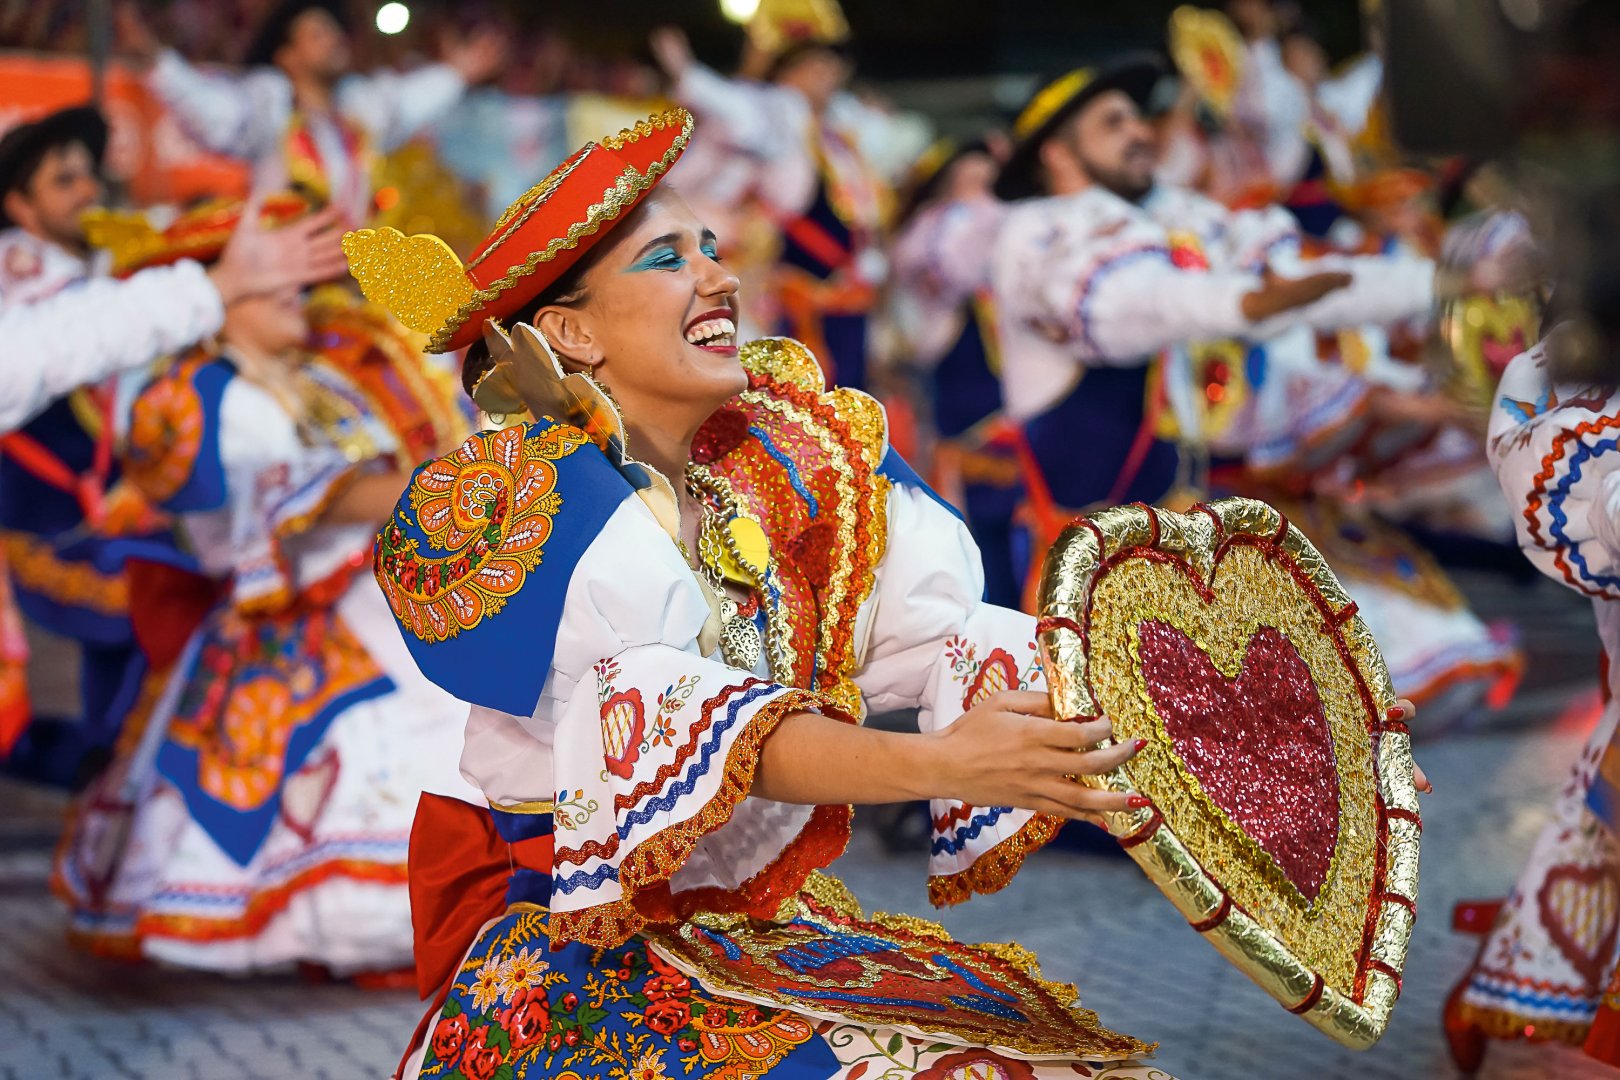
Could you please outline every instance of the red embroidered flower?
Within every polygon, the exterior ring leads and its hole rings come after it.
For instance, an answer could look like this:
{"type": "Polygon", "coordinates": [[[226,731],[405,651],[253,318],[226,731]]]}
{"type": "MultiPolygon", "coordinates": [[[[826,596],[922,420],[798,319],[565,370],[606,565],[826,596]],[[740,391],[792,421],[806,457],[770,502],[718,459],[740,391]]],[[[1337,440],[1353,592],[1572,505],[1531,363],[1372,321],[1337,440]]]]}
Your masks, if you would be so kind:
{"type": "Polygon", "coordinates": [[[970,1049],[944,1055],[936,1060],[929,1068],[916,1074],[915,1080],[1034,1080],[1034,1074],[1028,1062],[1006,1057],[986,1049],[970,1049]]]}
{"type": "Polygon", "coordinates": [[[579,1006],[579,1000],[576,994],[569,992],[562,997],[561,1004],[564,1011],[572,1013],[579,1006]]]}
{"type": "Polygon", "coordinates": [[[512,1049],[518,1050],[541,1040],[549,1029],[549,1005],[544,988],[535,986],[521,992],[499,1016],[500,1024],[510,1037],[512,1049]]]}
{"type": "Polygon", "coordinates": [[[485,1026],[472,1031],[461,1059],[461,1070],[468,1080],[491,1080],[504,1061],[505,1053],[500,1048],[488,1045],[487,1041],[491,1033],[491,1027],[485,1026]]]}
{"type": "Polygon", "coordinates": [[[643,988],[643,992],[650,1001],[658,1001],[670,998],[685,998],[691,995],[691,983],[687,978],[679,973],[672,970],[665,974],[661,974],[647,981],[643,988]]]}
{"type": "Polygon", "coordinates": [[[437,1059],[447,1063],[454,1062],[459,1054],[471,1029],[465,1014],[459,1014],[455,1016],[442,1018],[435,1027],[431,1040],[432,1052],[437,1059]]]}
{"type": "Polygon", "coordinates": [[[643,1014],[644,1022],[649,1029],[661,1035],[669,1036],[687,1026],[691,1019],[689,1006],[683,1001],[671,998],[665,998],[651,1003],[643,1014]]]}

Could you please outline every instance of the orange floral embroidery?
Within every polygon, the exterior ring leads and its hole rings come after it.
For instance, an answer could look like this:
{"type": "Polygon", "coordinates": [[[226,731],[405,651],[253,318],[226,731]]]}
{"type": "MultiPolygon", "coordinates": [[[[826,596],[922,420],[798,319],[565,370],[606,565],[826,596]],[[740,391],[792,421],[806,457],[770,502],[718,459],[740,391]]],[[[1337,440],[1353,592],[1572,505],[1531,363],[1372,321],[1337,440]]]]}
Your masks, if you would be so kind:
{"type": "Polygon", "coordinates": [[[204,427],[203,404],[192,380],[193,373],[206,360],[195,358],[184,363],[169,375],[154,381],[138,397],[131,409],[131,427],[123,465],[125,477],[153,502],[161,503],[176,495],[191,475],[202,445],[204,427]]]}
{"type": "Polygon", "coordinates": [[[425,465],[415,477],[408,495],[411,509],[430,543],[446,554],[441,557],[424,556],[395,520],[382,530],[376,552],[376,576],[400,622],[424,641],[440,642],[476,626],[485,617],[499,612],[539,561],[562,501],[556,489],[557,469],[553,463],[588,442],[583,431],[559,423],[537,434],[522,426],[475,434],[453,453],[425,465]]]}

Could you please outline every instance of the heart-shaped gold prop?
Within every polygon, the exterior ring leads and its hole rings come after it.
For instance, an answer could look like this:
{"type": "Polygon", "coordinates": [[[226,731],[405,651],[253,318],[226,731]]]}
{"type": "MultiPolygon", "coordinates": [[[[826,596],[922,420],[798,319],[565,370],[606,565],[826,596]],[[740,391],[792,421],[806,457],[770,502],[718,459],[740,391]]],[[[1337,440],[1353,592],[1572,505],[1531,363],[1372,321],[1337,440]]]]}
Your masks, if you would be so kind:
{"type": "Polygon", "coordinates": [[[1181,514],[1140,506],[1114,508],[1077,521],[1066,529],[1046,560],[1040,594],[1039,636],[1057,716],[1109,715],[1117,740],[1145,739],[1148,745],[1123,767],[1087,783],[1148,796],[1151,807],[1112,815],[1111,830],[1199,933],[1282,1004],[1346,1046],[1365,1048],[1382,1036],[1397,996],[1415,914],[1420,826],[1407,728],[1387,715],[1396,698],[1376,645],[1339,583],[1312,544],[1269,505],[1249,499],[1224,499],[1181,514]]]}

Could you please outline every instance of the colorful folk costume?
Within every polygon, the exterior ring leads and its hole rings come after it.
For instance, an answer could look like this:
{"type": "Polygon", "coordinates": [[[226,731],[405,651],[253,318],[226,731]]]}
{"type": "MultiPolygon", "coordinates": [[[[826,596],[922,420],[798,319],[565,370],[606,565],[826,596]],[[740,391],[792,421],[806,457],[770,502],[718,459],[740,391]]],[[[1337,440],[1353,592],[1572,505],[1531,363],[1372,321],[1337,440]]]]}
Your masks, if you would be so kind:
{"type": "Polygon", "coordinates": [[[962,510],[983,558],[988,601],[1004,606],[1018,607],[1024,558],[1014,551],[1019,536],[1014,519],[1023,494],[1016,436],[1002,418],[998,365],[993,359],[993,310],[990,298],[990,257],[1005,206],[989,194],[966,198],[935,198],[930,189],[950,168],[960,150],[933,164],[933,173],[911,194],[916,210],[904,216],[893,251],[892,321],[905,341],[904,356],[927,380],[929,412],[935,436],[931,476],[935,488],[962,510]]]}
{"type": "MultiPolygon", "coordinates": [[[[177,659],[144,728],[127,732],[112,766],[82,797],[58,854],[52,886],[70,907],[70,935],[93,951],[242,974],[309,962],[339,975],[394,971],[410,963],[413,939],[405,881],[407,843],[414,805],[423,789],[474,798],[455,770],[465,708],[421,676],[398,640],[384,601],[367,573],[376,524],[326,517],[328,506],[362,478],[454,443],[468,428],[449,381],[426,370],[417,346],[376,312],[324,297],[310,304],[314,353],[285,363],[286,378],[251,378],[230,345],[193,351],[148,383],[132,404],[125,469],[132,481],[173,516],[204,572],[225,584],[225,599],[207,613],[177,659]]],[[[135,229],[127,239],[139,264],[215,256],[241,215],[240,205],[193,211],[161,234],[135,229]]],[[[264,219],[282,218],[285,200],[266,200],[264,219]]]]}
{"type": "MultiPolygon", "coordinates": [[[[14,750],[13,768],[35,779],[71,786],[110,749],[135,702],[147,668],[132,627],[124,561],[131,555],[165,555],[172,552],[165,530],[120,481],[113,453],[113,387],[109,385],[82,387],[60,397],[18,431],[0,434],[0,559],[9,566],[10,582],[0,589],[0,697],[12,720],[0,723],[0,756],[14,750]],[[17,621],[17,611],[34,624],[78,645],[80,714],[74,723],[26,726],[25,648],[17,621]]],[[[0,309],[33,305],[79,286],[106,271],[105,259],[76,254],[56,242],[0,220],[0,284],[0,309]]],[[[12,171],[17,159],[72,139],[84,142],[98,165],[107,141],[107,124],[93,108],[68,109],[15,132],[0,151],[0,170],[12,171]]]]}
{"type": "Polygon", "coordinates": [[[253,169],[253,190],[263,193],[294,189],[343,209],[352,221],[368,221],[375,212],[373,174],[380,156],[389,153],[451,110],[465,94],[466,82],[451,65],[428,63],[407,73],[380,72],[346,76],[336,87],[334,107],[329,113],[299,109],[291,81],[273,62],[298,16],[311,9],[327,11],[341,24],[345,21],[342,5],[325,0],[283,0],[272,9],[245,57],[249,70],[238,77],[198,71],[171,48],[160,53],[146,83],[191,136],[210,150],[246,161],[253,169]]]}
{"type": "Polygon", "coordinates": [[[1545,347],[1539,346],[1512,362],[1501,381],[1487,446],[1504,493],[1515,509],[1520,544],[1533,563],[1550,577],[1592,598],[1606,658],[1607,706],[1573,766],[1570,782],[1561,789],[1553,819],[1545,828],[1471,967],[1448,1001],[1445,1027],[1459,1065],[1478,1068],[1486,1037],[1552,1039],[1579,1045],[1611,1066],[1620,1066],[1620,906],[1616,902],[1620,857],[1620,745],[1616,745],[1620,680],[1620,466],[1615,433],[1620,427],[1620,398],[1611,387],[1559,384],[1550,378],[1545,347]]]}
{"type": "MultiPolygon", "coordinates": [[[[1030,617],[981,603],[982,576],[966,529],[886,446],[885,415],[873,399],[850,389],[827,391],[816,359],[798,342],[773,338],[742,349],[751,388],[719,410],[698,435],[684,482],[704,507],[698,576],[677,546],[679,512],[670,480],[634,460],[615,406],[584,374],[566,376],[533,326],[502,325],[622,219],[677,160],[691,132],[691,117],[676,110],[585,148],[517,202],[469,264],[453,306],[452,265],[432,238],[366,231],[345,242],[362,285],[454,348],[464,327],[484,335],[494,364],[474,391],[484,408],[512,414],[529,402],[536,420],[482,433],[419,469],[378,541],[376,573],[414,657],[431,679],[472,703],[462,769],[483,788],[490,810],[424,798],[413,835],[411,876],[420,991],[435,998],[403,1065],[404,1076],[857,1077],[874,1067],[895,1076],[1161,1076],[1132,1062],[1151,1048],[1103,1028],[1017,946],[960,946],[935,925],[907,917],[864,917],[842,885],[816,872],[845,850],[851,808],[771,803],[750,794],[763,743],[786,715],[810,709],[855,723],[867,708],[920,707],[924,728],[937,729],[996,688],[1043,685],[1030,617]]],[[[1001,887],[1058,823],[1017,810],[937,804],[932,893],[943,903],[1001,887]]]]}

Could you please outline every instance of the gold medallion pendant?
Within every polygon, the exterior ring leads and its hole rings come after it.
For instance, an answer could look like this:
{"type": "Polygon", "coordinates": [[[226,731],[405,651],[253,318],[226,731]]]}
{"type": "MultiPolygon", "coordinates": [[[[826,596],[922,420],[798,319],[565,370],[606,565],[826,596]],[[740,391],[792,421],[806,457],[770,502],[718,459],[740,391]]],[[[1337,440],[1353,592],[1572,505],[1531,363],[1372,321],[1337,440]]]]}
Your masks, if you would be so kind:
{"type": "Polygon", "coordinates": [[[758,665],[763,649],[762,635],[753,620],[741,614],[737,602],[722,591],[720,595],[721,621],[721,652],[728,666],[751,671],[758,665]]]}
{"type": "Polygon", "coordinates": [[[1388,711],[1396,701],[1384,662],[1354,606],[1314,546],[1275,509],[1255,500],[1233,498],[1195,507],[1185,515],[1139,506],[1109,509],[1069,525],[1046,560],[1041,587],[1039,637],[1057,717],[1110,716],[1117,741],[1146,740],[1146,747],[1118,770],[1080,779],[1097,787],[1147,796],[1149,807],[1110,815],[1111,831],[1198,932],[1282,1004],[1343,1044],[1362,1049],[1381,1038],[1394,1005],[1415,916],[1420,826],[1408,732],[1388,711]]]}

